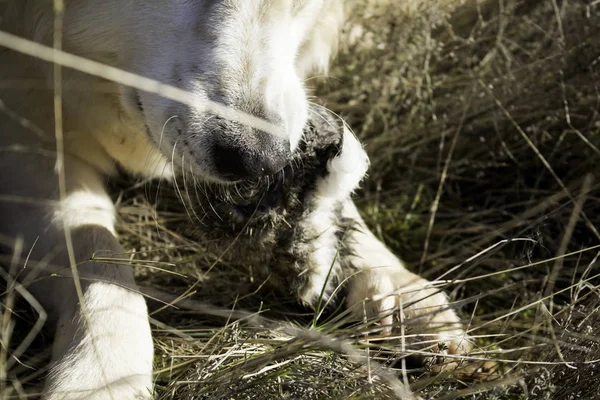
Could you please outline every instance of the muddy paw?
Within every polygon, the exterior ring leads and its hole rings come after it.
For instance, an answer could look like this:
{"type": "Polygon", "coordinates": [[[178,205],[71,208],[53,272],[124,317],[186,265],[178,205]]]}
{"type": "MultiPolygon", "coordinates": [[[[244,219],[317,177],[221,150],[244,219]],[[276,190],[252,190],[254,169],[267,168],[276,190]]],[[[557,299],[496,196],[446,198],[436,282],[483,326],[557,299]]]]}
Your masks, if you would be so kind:
{"type": "Polygon", "coordinates": [[[401,264],[394,267],[373,268],[359,272],[350,282],[348,300],[348,306],[356,320],[378,319],[382,335],[388,336],[404,334],[416,354],[433,360],[435,365],[445,365],[441,369],[454,368],[458,364],[443,356],[464,354],[471,349],[471,343],[464,331],[455,310],[450,307],[446,295],[437,287],[407,270],[401,264]]]}

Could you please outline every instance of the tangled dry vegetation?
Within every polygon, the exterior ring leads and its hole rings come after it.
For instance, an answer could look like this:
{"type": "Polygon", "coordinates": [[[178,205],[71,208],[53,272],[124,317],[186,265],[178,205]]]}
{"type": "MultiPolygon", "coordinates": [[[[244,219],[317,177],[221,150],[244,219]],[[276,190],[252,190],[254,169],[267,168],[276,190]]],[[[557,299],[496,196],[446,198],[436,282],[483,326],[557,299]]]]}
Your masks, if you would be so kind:
{"type": "MultiPolygon", "coordinates": [[[[409,15],[398,15],[393,6],[361,8],[361,20],[348,32],[352,42],[343,54],[332,79],[322,86],[326,105],[344,116],[364,140],[372,159],[371,175],[360,202],[372,228],[418,270],[431,279],[441,277],[455,281],[450,287],[456,299],[461,299],[473,335],[492,335],[478,339],[481,355],[505,360],[504,377],[515,377],[516,386],[492,389],[476,398],[597,398],[592,382],[598,352],[598,268],[594,263],[598,254],[598,180],[594,175],[599,163],[598,62],[600,55],[598,2],[540,0],[522,1],[496,0],[454,7],[449,3],[444,11],[424,7],[409,15]]],[[[426,396],[454,397],[447,389],[467,390],[474,387],[439,382],[426,396]]]]}
{"type": "MultiPolygon", "coordinates": [[[[600,1],[553,0],[425,1],[404,6],[391,1],[357,1],[345,33],[342,52],[328,79],[317,79],[318,102],[344,117],[366,144],[372,161],[370,175],[356,199],[370,227],[416,271],[431,279],[443,279],[476,344],[471,357],[499,362],[486,381],[458,373],[434,374],[409,358],[419,346],[367,336],[368,324],[346,325],[338,310],[315,314],[296,305],[295,300],[275,293],[255,266],[227,264],[184,235],[191,221],[182,205],[148,182],[114,182],[114,194],[121,214],[120,233],[138,271],[139,282],[148,294],[156,348],[156,379],[158,399],[299,399],[348,398],[515,399],[598,398],[594,377],[598,374],[600,305],[598,256],[600,252],[600,177],[595,175],[600,161],[600,64],[600,1]]],[[[40,375],[27,368],[42,356],[34,353],[10,374],[17,394],[40,375]]]]}

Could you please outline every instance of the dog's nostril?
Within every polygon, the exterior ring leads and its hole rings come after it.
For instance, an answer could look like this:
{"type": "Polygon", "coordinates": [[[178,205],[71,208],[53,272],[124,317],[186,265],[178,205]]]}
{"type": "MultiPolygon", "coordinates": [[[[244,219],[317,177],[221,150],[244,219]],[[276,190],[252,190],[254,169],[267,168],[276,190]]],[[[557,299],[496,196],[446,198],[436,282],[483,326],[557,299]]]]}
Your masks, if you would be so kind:
{"type": "MultiPolygon", "coordinates": [[[[230,180],[238,180],[255,178],[275,174],[286,166],[290,159],[291,155],[288,141],[272,137],[265,139],[262,137],[257,137],[247,141],[251,144],[245,144],[243,140],[239,142],[222,140],[217,142],[213,148],[213,158],[216,171],[220,177],[230,180]]],[[[269,135],[260,131],[260,134],[269,135]]]]}

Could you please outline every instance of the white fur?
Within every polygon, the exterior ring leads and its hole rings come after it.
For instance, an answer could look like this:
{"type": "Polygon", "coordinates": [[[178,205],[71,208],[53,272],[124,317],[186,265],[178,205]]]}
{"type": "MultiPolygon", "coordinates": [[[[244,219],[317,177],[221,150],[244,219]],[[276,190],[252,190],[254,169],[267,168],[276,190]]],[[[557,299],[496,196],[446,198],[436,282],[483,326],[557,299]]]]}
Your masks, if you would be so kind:
{"type": "MultiPolygon", "coordinates": [[[[36,202],[7,202],[0,207],[0,235],[23,238],[32,249],[22,279],[56,323],[57,337],[44,399],[126,400],[152,397],[152,345],[145,301],[136,291],[131,270],[105,260],[86,261],[105,249],[115,258],[123,255],[114,233],[114,207],[104,189],[106,179],[120,168],[138,176],[170,178],[178,167],[193,170],[199,179],[217,179],[208,146],[216,133],[210,125],[214,119],[201,105],[215,95],[223,103],[246,113],[258,112],[280,124],[293,150],[298,143],[308,115],[304,80],[310,71],[326,71],[342,21],[342,0],[255,0],[187,1],[67,0],[64,22],[64,50],[185,89],[200,100],[196,107],[188,107],[152,94],[144,93],[71,70],[64,70],[64,137],[66,197],[60,199],[54,158],[46,154],[55,148],[51,66],[0,48],[0,76],[4,82],[36,82],[32,89],[1,88],[0,99],[20,120],[0,112],[0,148],[28,148],[30,152],[5,152],[0,159],[0,196],[40,200],[36,202]],[[65,240],[65,228],[70,231],[83,297],[78,297],[65,240]],[[213,19],[206,18],[208,5],[217,7],[213,19]],[[27,127],[32,123],[47,134],[41,136],[27,127]]],[[[311,300],[325,287],[328,269],[335,256],[335,237],[329,228],[333,223],[329,207],[347,196],[357,185],[368,165],[366,155],[354,137],[346,131],[344,152],[329,164],[330,174],[318,187],[319,205],[306,224],[316,233],[322,233],[314,257],[318,266],[302,299],[311,300]]],[[[352,281],[351,306],[365,298],[402,286],[413,277],[371,234],[355,248],[363,257],[358,261],[366,272],[352,281]],[[387,270],[369,269],[374,264],[387,263],[387,270]]],[[[53,24],[52,1],[10,0],[3,5],[0,29],[46,44],[52,44],[53,24]]],[[[438,295],[432,305],[445,305],[445,298],[438,295]]],[[[457,316],[447,311],[447,319],[454,323],[457,316]]]]}
{"type": "Polygon", "coordinates": [[[352,232],[348,241],[351,248],[349,262],[358,270],[349,277],[349,284],[347,304],[352,311],[356,319],[362,320],[380,316],[384,332],[391,333],[394,317],[400,313],[407,318],[421,317],[421,332],[428,330],[430,334],[435,334],[434,344],[445,343],[448,347],[447,352],[458,353],[466,351],[470,348],[470,343],[460,324],[460,320],[453,309],[449,307],[446,295],[426,280],[407,270],[402,262],[369,230],[352,202],[347,200],[344,205],[343,216],[357,220],[357,229],[352,232]]]}
{"type": "Polygon", "coordinates": [[[369,166],[369,160],[367,154],[360,143],[348,128],[344,125],[343,146],[341,154],[334,158],[329,162],[328,169],[329,174],[323,180],[318,183],[317,190],[317,196],[323,199],[330,199],[333,201],[338,201],[343,199],[349,194],[356,190],[360,182],[364,178],[369,166]]]}
{"type": "MultiPolygon", "coordinates": [[[[51,66],[0,48],[0,77],[7,82],[37,82],[32,89],[16,90],[6,87],[0,91],[0,99],[20,120],[0,113],[0,146],[32,150],[2,153],[0,167],[0,194],[39,200],[40,204],[12,202],[0,206],[0,233],[9,237],[22,237],[33,249],[21,278],[49,313],[56,328],[53,362],[43,398],[50,400],[64,399],[123,400],[152,397],[152,343],[144,298],[136,292],[131,270],[108,261],[85,261],[94,256],[124,257],[114,235],[115,210],[104,188],[107,176],[117,172],[117,166],[137,176],[171,178],[174,167],[194,170],[200,179],[216,179],[207,147],[215,130],[209,125],[213,118],[201,105],[212,96],[220,96],[218,100],[242,112],[253,113],[257,110],[280,124],[293,150],[298,143],[308,114],[304,83],[307,72],[326,68],[337,38],[337,29],[341,24],[341,0],[224,0],[220,1],[150,0],[142,2],[77,0],[65,2],[64,50],[185,89],[199,100],[197,107],[184,106],[158,96],[140,92],[70,70],[63,70],[64,134],[66,197],[60,200],[54,158],[47,153],[55,148],[51,66]],[[70,231],[83,297],[77,297],[64,237],[65,228],[70,231]],[[31,123],[47,133],[41,137],[26,127],[31,123]]],[[[1,29],[51,46],[53,20],[52,1],[11,0],[2,4],[1,29]]]]}
{"type": "Polygon", "coordinates": [[[335,230],[335,215],[331,210],[355,190],[365,175],[369,165],[368,157],[361,144],[350,130],[344,125],[344,131],[342,151],[330,161],[327,168],[329,174],[317,183],[314,200],[316,207],[306,220],[301,222],[301,228],[311,237],[316,238],[311,243],[314,248],[308,274],[308,281],[299,297],[304,304],[314,304],[322,292],[326,299],[333,291],[334,276],[338,275],[336,257],[338,250],[338,240],[335,230]]]}
{"type": "Polygon", "coordinates": [[[379,317],[385,333],[391,334],[395,316],[401,313],[403,317],[410,318],[420,317],[421,333],[429,329],[432,337],[427,338],[436,344],[445,343],[448,347],[445,351],[455,353],[467,351],[471,345],[461,326],[459,319],[454,310],[449,308],[446,296],[429,282],[407,270],[402,262],[369,230],[349,196],[355,190],[367,171],[369,160],[360,143],[345,126],[342,152],[328,163],[328,175],[317,183],[315,195],[316,208],[301,225],[303,230],[316,239],[311,243],[314,248],[308,282],[300,296],[304,303],[314,305],[322,293],[326,300],[332,293],[335,280],[349,279],[347,305],[356,320],[361,320],[379,317]],[[335,214],[331,210],[342,202],[342,216],[355,221],[356,226],[347,232],[346,244],[350,253],[342,263],[352,265],[352,269],[346,269],[336,257],[338,248],[338,239],[335,234],[335,214]]]}
{"type": "Polygon", "coordinates": [[[54,215],[54,224],[59,225],[66,223],[72,230],[87,225],[91,225],[102,226],[108,229],[112,234],[116,236],[114,228],[115,220],[115,212],[113,203],[108,197],[97,193],[85,191],[77,191],[70,193],[57,206],[54,215]]]}
{"type": "Polygon", "coordinates": [[[152,391],[152,341],[148,322],[146,305],[142,297],[115,285],[98,282],[91,285],[84,295],[86,317],[79,313],[75,318],[80,319],[77,324],[85,323],[89,329],[78,335],[70,331],[76,326],[69,321],[59,321],[54,351],[59,351],[63,354],[53,367],[47,383],[48,391],[46,399],[50,400],[67,399],[82,399],[106,400],[117,399],[150,398],[152,391]],[[78,339],[76,343],[71,342],[73,335],[78,339]]]}

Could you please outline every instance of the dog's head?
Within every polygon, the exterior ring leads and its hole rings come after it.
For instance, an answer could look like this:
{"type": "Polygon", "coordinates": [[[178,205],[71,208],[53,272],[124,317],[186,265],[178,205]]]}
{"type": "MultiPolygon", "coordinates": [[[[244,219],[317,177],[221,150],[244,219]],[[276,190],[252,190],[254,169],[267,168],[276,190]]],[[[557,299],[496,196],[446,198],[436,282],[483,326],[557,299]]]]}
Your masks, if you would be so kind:
{"type": "MultiPolygon", "coordinates": [[[[119,101],[126,112],[147,129],[149,137],[175,165],[195,171],[196,176],[219,182],[236,181],[274,174],[288,164],[292,153],[299,143],[308,114],[304,80],[308,71],[325,68],[337,38],[337,31],[341,21],[341,0],[148,0],[142,1],[120,0],[75,0],[66,2],[64,25],[64,47],[67,51],[112,65],[187,91],[197,100],[197,104],[183,104],[131,88],[123,88],[119,101]],[[206,99],[265,120],[280,133],[273,135],[217,116],[204,106],[206,99]]],[[[36,18],[39,36],[52,27],[52,13],[47,9],[36,18]]],[[[45,0],[36,3],[51,3],[45,0]]]]}

